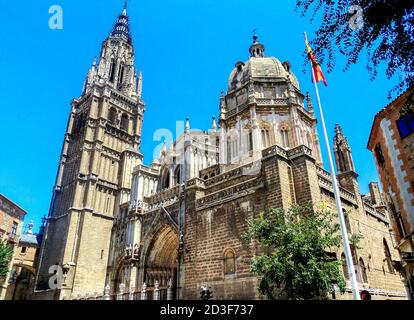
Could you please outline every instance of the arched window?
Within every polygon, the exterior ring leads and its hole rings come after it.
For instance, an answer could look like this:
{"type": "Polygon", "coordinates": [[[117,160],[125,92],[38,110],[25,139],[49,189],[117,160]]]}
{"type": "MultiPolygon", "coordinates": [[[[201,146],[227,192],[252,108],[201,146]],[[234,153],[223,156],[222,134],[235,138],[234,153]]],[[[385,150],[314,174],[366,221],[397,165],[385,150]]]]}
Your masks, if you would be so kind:
{"type": "Polygon", "coordinates": [[[393,268],[391,252],[390,253],[389,247],[385,239],[383,239],[384,250],[385,258],[386,259],[384,259],[387,265],[388,272],[390,273],[394,273],[394,268],[393,268]]]}
{"type": "Polygon", "coordinates": [[[265,128],[264,127],[261,131],[262,141],[262,146],[263,148],[267,148],[271,146],[270,133],[269,129],[265,128]]]}
{"type": "Polygon", "coordinates": [[[367,271],[365,265],[365,264],[362,258],[359,259],[360,279],[361,277],[360,281],[362,281],[364,283],[368,283],[367,271]]]}
{"type": "Polygon", "coordinates": [[[236,271],[235,260],[235,254],[233,250],[231,249],[227,249],[224,253],[224,275],[234,275],[236,271]]]}
{"type": "Polygon", "coordinates": [[[281,134],[281,139],[282,147],[286,148],[290,148],[290,144],[289,129],[287,127],[283,127],[280,132],[281,134]]]}
{"type": "Polygon", "coordinates": [[[162,178],[161,191],[164,190],[169,189],[170,185],[170,173],[168,169],[164,169],[164,175],[163,173],[162,178]]]}
{"type": "Polygon", "coordinates": [[[349,280],[348,266],[347,265],[346,258],[344,253],[342,253],[341,257],[343,273],[346,280],[349,280]]]}
{"type": "Polygon", "coordinates": [[[115,74],[115,61],[113,58],[111,61],[109,73],[109,80],[112,84],[114,82],[115,74]]]}
{"type": "Polygon", "coordinates": [[[238,138],[238,134],[236,130],[231,131],[228,138],[228,153],[229,161],[230,163],[232,159],[238,156],[239,151],[238,138]]]}
{"type": "Polygon", "coordinates": [[[108,117],[108,121],[113,124],[117,123],[116,122],[117,113],[115,109],[116,108],[110,108],[109,110],[108,117]]]}
{"type": "Polygon", "coordinates": [[[248,150],[249,152],[253,151],[253,134],[251,130],[250,130],[248,134],[248,150]]]}
{"type": "Polygon", "coordinates": [[[118,76],[118,83],[121,84],[123,83],[124,77],[125,67],[124,63],[122,63],[119,69],[118,76]]]}
{"type": "Polygon", "coordinates": [[[176,185],[179,185],[181,181],[181,170],[180,165],[178,165],[174,172],[175,180],[176,185]]]}
{"type": "Polygon", "coordinates": [[[121,121],[121,125],[120,125],[122,130],[127,131],[128,131],[129,127],[129,119],[128,115],[124,113],[123,115],[122,113],[121,121]]]}

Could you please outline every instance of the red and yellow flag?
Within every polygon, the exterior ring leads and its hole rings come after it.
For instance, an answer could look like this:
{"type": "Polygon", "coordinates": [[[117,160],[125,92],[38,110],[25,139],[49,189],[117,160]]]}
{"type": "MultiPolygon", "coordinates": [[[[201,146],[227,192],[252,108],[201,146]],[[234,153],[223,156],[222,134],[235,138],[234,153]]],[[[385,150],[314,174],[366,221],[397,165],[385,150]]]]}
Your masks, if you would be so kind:
{"type": "Polygon", "coordinates": [[[316,81],[317,83],[323,81],[326,87],[327,86],[328,86],[326,79],[323,73],[319,63],[317,59],[314,54],[314,53],[307,40],[305,40],[307,53],[309,58],[312,63],[312,70],[313,74],[312,81],[316,81]]]}

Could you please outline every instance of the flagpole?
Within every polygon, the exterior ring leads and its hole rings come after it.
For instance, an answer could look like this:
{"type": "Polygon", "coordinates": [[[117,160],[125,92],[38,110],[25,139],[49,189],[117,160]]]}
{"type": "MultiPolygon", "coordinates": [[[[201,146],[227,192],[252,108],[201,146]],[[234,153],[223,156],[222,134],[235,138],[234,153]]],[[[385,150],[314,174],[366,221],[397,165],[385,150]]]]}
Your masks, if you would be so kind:
{"type": "MultiPolygon", "coordinates": [[[[334,166],[330,145],[327,133],[323,111],[318,88],[318,84],[316,81],[312,65],[312,77],[315,88],[316,94],[321,120],[329,162],[331,171],[333,187],[341,230],[342,237],[346,260],[347,262],[348,272],[350,276],[351,283],[354,300],[360,300],[360,295],[351,251],[345,223],[340,195],[336,173],[334,166]]],[[[305,40],[307,44],[308,42],[307,35],[305,31],[305,40]]]]}

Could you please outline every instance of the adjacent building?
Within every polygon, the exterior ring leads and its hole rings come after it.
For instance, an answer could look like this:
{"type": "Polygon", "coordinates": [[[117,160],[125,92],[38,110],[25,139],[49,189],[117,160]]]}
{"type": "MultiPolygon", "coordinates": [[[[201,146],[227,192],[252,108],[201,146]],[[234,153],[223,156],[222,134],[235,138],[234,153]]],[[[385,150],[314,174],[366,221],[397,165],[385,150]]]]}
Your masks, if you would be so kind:
{"type": "Polygon", "coordinates": [[[40,229],[40,232],[37,234],[33,232],[34,223],[30,222],[27,226],[27,229],[21,235],[13,257],[9,285],[6,293],[5,300],[31,300],[33,297],[34,291],[36,270],[38,262],[39,252],[41,244],[43,232],[43,225],[40,229]]]}
{"type": "MultiPolygon", "coordinates": [[[[9,244],[13,246],[15,252],[18,245],[23,223],[26,211],[5,196],[0,193],[0,240],[8,242],[9,244]]],[[[0,277],[0,300],[4,299],[6,294],[6,290],[9,283],[10,277],[10,272],[8,276],[2,279],[0,277]]],[[[10,261],[10,271],[12,268],[12,261],[10,261]]]]}
{"type": "MultiPolygon", "coordinates": [[[[290,63],[265,54],[265,47],[255,35],[249,50],[249,59],[236,63],[227,82],[227,91],[220,95],[218,122],[214,117],[210,130],[193,131],[187,118],[184,134],[168,145],[164,144],[159,157],[145,166],[140,151],[142,123],[145,105],[142,99],[142,76],[135,71],[134,51],[126,7],[117,20],[112,31],[103,44],[99,60],[94,62],[88,74],[82,95],[73,101],[42,247],[36,282],[35,299],[66,299],[97,295],[133,292],[138,299],[142,289],[149,298],[156,288],[162,299],[199,299],[201,287],[207,284],[213,290],[215,299],[252,299],[261,298],[258,292],[259,279],[250,272],[250,260],[259,251],[254,243],[245,243],[241,238],[247,227],[247,220],[273,208],[288,208],[295,204],[324,204],[336,211],[331,174],[324,169],[317,130],[317,121],[310,96],[303,93],[290,63]],[[50,277],[56,275],[56,267],[61,270],[62,282],[60,286],[50,286],[50,277]]],[[[362,236],[360,248],[353,248],[354,262],[361,288],[371,291],[375,299],[400,299],[406,297],[404,287],[392,264],[398,259],[398,252],[393,249],[387,210],[378,200],[374,183],[370,195],[361,195],[351,149],[341,127],[336,126],[334,150],[339,171],[340,191],[349,233],[362,236]]],[[[332,255],[343,261],[345,277],[347,269],[342,248],[338,248],[332,255]]]]}
{"type": "Polygon", "coordinates": [[[413,104],[409,103],[412,92],[411,88],[396,99],[378,113],[375,117],[368,144],[368,149],[373,153],[384,193],[384,203],[388,209],[392,223],[395,237],[395,246],[401,255],[401,263],[395,262],[396,269],[400,271],[411,297],[414,298],[414,121],[413,104]]]}

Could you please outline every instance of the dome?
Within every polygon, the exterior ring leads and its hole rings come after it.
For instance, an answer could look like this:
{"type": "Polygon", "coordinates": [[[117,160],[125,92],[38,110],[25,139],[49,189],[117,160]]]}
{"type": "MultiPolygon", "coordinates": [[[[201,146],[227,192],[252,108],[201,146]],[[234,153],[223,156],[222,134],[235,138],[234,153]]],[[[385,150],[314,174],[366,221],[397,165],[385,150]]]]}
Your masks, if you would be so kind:
{"type": "Polygon", "coordinates": [[[265,80],[266,78],[275,79],[282,78],[280,79],[287,79],[289,75],[292,84],[298,89],[300,89],[298,81],[295,75],[290,71],[290,62],[285,62],[283,63],[274,57],[264,57],[264,46],[257,42],[257,37],[255,37],[253,45],[249,49],[251,56],[247,62],[240,62],[236,63],[235,67],[231,73],[228,82],[228,91],[231,91],[253,79],[261,79],[265,80]]]}

